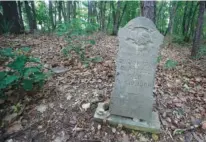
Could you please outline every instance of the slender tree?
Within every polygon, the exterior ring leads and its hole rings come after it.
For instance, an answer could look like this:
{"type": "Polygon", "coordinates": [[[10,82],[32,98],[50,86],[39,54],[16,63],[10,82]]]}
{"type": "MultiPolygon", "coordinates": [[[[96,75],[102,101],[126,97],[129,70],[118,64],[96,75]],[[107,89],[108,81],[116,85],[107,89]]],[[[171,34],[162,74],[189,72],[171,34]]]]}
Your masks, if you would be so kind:
{"type": "Polygon", "coordinates": [[[61,24],[62,16],[61,12],[62,10],[62,1],[59,1],[58,4],[58,20],[61,24]]]}
{"type": "Polygon", "coordinates": [[[78,2],[74,1],[73,2],[73,18],[76,18],[76,3],[78,2]]]}
{"type": "Polygon", "coordinates": [[[155,9],[156,6],[155,1],[141,1],[141,15],[145,17],[151,19],[155,24],[155,19],[156,7],[155,9]]]}
{"type": "Polygon", "coordinates": [[[34,1],[31,1],[32,15],[33,29],[37,29],[36,15],[36,13],[34,1]]]}
{"type": "Polygon", "coordinates": [[[117,6],[115,11],[114,3],[112,1],[111,5],[112,3],[112,9],[113,23],[113,30],[112,34],[115,35],[117,35],[118,29],[121,22],[123,16],[125,12],[125,10],[127,6],[127,2],[124,2],[124,5],[122,11],[121,8],[121,4],[123,4],[123,1],[117,1],[117,6]]]}
{"type": "Polygon", "coordinates": [[[170,9],[169,20],[168,27],[164,35],[166,36],[167,33],[172,34],[173,25],[174,19],[178,6],[178,2],[172,1],[170,1],[170,6],[171,4],[170,9]]]}
{"type": "Polygon", "coordinates": [[[16,33],[16,34],[20,33],[21,28],[20,23],[17,7],[16,1],[2,1],[1,4],[2,4],[3,12],[3,17],[7,25],[8,27],[9,25],[9,32],[12,33],[16,33]]]}
{"type": "Polygon", "coordinates": [[[22,2],[18,1],[18,11],[19,15],[18,13],[19,17],[19,20],[21,28],[21,31],[24,31],[24,25],[22,15],[22,9],[21,11],[22,2]]]}
{"type": "Polygon", "coordinates": [[[204,16],[205,2],[203,1],[199,1],[199,11],[197,24],[194,37],[193,42],[193,44],[191,52],[191,56],[195,57],[197,54],[200,46],[200,42],[202,33],[203,26],[204,16]]]}
{"type": "MultiPolygon", "coordinates": [[[[0,24],[2,25],[4,23],[2,23],[4,19],[2,13],[0,11],[0,24]]],[[[1,25],[0,27],[0,34],[4,33],[3,32],[2,26],[1,25]]]]}
{"type": "Polygon", "coordinates": [[[29,5],[28,1],[24,1],[25,5],[26,13],[29,24],[30,30],[30,32],[34,32],[34,29],[36,29],[36,25],[33,24],[35,24],[34,19],[33,15],[34,16],[32,13],[32,10],[30,6],[29,5]]]}
{"type": "Polygon", "coordinates": [[[120,12],[121,2],[119,1],[117,1],[117,4],[116,13],[115,10],[113,1],[112,4],[111,2],[112,6],[113,11],[112,9],[113,21],[113,30],[112,34],[115,35],[117,35],[118,29],[119,24],[118,26],[120,16],[120,12]]]}
{"type": "Polygon", "coordinates": [[[53,30],[55,28],[53,16],[53,10],[52,5],[52,1],[50,0],[49,3],[49,14],[51,22],[52,28],[53,30]]]}
{"type": "Polygon", "coordinates": [[[67,1],[67,20],[70,21],[71,15],[71,8],[72,4],[71,1],[67,1]]]}
{"type": "Polygon", "coordinates": [[[93,4],[92,1],[88,1],[88,22],[91,23],[92,21],[92,8],[93,4]]]}

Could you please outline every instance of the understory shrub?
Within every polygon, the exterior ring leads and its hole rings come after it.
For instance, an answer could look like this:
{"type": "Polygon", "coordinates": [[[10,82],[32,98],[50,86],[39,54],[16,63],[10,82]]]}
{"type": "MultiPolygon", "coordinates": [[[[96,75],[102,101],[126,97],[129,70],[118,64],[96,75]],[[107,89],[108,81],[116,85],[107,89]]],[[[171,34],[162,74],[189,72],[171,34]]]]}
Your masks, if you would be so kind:
{"type": "Polygon", "coordinates": [[[182,36],[177,35],[173,35],[172,38],[172,42],[175,43],[180,44],[184,44],[185,42],[184,41],[184,37],[182,36]]]}
{"type": "Polygon", "coordinates": [[[43,71],[43,65],[41,64],[39,59],[37,58],[32,57],[29,53],[30,49],[29,47],[25,47],[17,50],[13,50],[12,48],[6,48],[0,49],[0,63],[2,67],[2,64],[4,68],[3,71],[0,71],[0,95],[1,99],[6,97],[4,93],[6,91],[10,89],[19,90],[23,89],[26,91],[30,91],[36,88],[42,87],[45,81],[50,74],[49,72],[45,73],[43,71]]]}
{"type": "Polygon", "coordinates": [[[206,46],[201,46],[198,52],[197,58],[201,58],[202,56],[206,56],[206,46]]]}
{"type": "Polygon", "coordinates": [[[167,60],[164,66],[166,67],[164,68],[171,69],[172,69],[176,67],[178,63],[177,61],[172,60],[168,59],[170,60],[167,60]]]}
{"type": "Polygon", "coordinates": [[[98,25],[96,24],[92,24],[84,20],[80,19],[76,19],[78,18],[74,19],[69,22],[59,23],[57,26],[56,31],[57,35],[63,35],[72,36],[79,35],[90,34],[98,30],[98,25]]]}
{"type": "Polygon", "coordinates": [[[63,48],[62,52],[64,55],[65,56],[69,57],[70,59],[71,55],[71,52],[74,51],[78,56],[80,60],[85,66],[85,67],[89,67],[88,66],[90,62],[94,62],[97,63],[102,61],[102,58],[98,56],[93,58],[89,58],[85,56],[85,48],[80,47],[82,46],[76,45],[70,45],[68,46],[64,48],[63,48]]]}

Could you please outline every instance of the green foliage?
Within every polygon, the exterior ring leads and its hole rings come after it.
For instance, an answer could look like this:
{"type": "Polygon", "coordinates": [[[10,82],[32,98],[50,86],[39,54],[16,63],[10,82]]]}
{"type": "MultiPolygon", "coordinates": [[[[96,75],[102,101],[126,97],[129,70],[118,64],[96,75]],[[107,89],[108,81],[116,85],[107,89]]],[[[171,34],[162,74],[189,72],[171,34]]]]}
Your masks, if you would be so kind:
{"type": "Polygon", "coordinates": [[[103,59],[101,57],[87,58],[85,55],[85,48],[82,48],[82,47],[78,45],[74,46],[75,45],[71,46],[71,45],[66,47],[62,50],[62,54],[63,52],[64,56],[71,57],[71,51],[74,51],[78,56],[80,60],[85,66],[86,67],[88,66],[90,62],[94,62],[97,63],[102,61],[103,59]]]}
{"type": "Polygon", "coordinates": [[[93,45],[95,45],[95,40],[89,40],[89,43],[93,45]]]}
{"type": "Polygon", "coordinates": [[[29,50],[31,50],[27,47],[25,47],[15,51],[10,48],[1,49],[0,52],[0,56],[3,57],[5,58],[3,59],[8,59],[9,63],[5,65],[5,66],[9,68],[9,70],[3,71],[0,72],[0,97],[3,97],[3,92],[9,88],[16,89],[20,89],[22,88],[27,91],[33,90],[35,85],[36,86],[41,87],[46,79],[48,77],[49,73],[43,73],[42,68],[43,70],[43,67],[39,61],[39,59],[33,57],[28,55],[29,50]],[[33,65],[28,66],[29,62],[30,64],[31,62],[35,64],[33,65]]]}
{"type": "Polygon", "coordinates": [[[51,26],[50,18],[48,13],[48,9],[44,1],[39,1],[37,2],[36,13],[36,19],[38,24],[41,25],[41,30],[44,31],[50,30],[51,26]]]}
{"type": "Polygon", "coordinates": [[[172,60],[168,59],[170,60],[167,60],[165,64],[165,68],[170,69],[172,69],[176,67],[178,63],[177,61],[172,60]]]}
{"type": "Polygon", "coordinates": [[[206,56],[206,46],[201,46],[199,50],[196,58],[200,58],[204,56],[206,56]]]}
{"type": "Polygon", "coordinates": [[[172,40],[173,43],[182,44],[186,43],[184,41],[184,37],[182,36],[177,35],[173,35],[172,40]]]}
{"type": "Polygon", "coordinates": [[[13,25],[13,22],[9,22],[5,20],[1,21],[0,22],[1,22],[0,27],[3,31],[2,32],[6,34],[10,34],[9,33],[13,25]]]}
{"type": "Polygon", "coordinates": [[[74,19],[69,22],[61,23],[57,25],[56,31],[57,35],[66,35],[70,36],[83,35],[92,33],[98,29],[98,25],[97,24],[93,24],[89,23],[84,20],[78,19],[74,19]]]}
{"type": "Polygon", "coordinates": [[[160,56],[162,55],[158,56],[157,61],[159,64],[162,59],[162,56],[160,56]]]}

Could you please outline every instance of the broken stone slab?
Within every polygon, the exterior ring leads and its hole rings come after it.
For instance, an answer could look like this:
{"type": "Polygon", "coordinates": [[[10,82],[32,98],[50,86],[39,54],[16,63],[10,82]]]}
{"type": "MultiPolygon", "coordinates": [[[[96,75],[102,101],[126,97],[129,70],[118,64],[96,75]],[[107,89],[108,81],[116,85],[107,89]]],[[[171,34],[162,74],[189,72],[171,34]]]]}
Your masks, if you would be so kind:
{"type": "Polygon", "coordinates": [[[98,122],[101,122],[106,121],[110,124],[112,125],[116,125],[120,124],[124,127],[130,129],[136,130],[153,133],[160,133],[161,131],[160,126],[159,117],[157,112],[152,112],[152,115],[150,123],[148,123],[145,121],[141,121],[137,119],[133,119],[128,117],[124,117],[116,115],[113,115],[109,113],[109,111],[104,109],[106,104],[104,103],[99,103],[94,115],[94,120],[98,122]]]}

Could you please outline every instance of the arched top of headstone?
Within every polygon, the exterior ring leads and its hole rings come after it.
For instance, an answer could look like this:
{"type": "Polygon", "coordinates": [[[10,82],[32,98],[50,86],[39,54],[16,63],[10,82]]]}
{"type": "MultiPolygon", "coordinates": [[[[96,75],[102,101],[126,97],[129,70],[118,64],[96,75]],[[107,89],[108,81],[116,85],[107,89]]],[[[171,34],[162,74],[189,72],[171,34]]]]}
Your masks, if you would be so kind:
{"type": "Polygon", "coordinates": [[[122,28],[121,27],[118,33],[118,37],[120,42],[125,42],[132,46],[143,46],[156,45],[157,48],[161,43],[162,45],[163,37],[157,29],[155,24],[149,19],[145,17],[138,17],[134,19],[133,19],[127,24],[122,28]]]}
{"type": "Polygon", "coordinates": [[[133,19],[130,21],[129,22],[124,28],[127,28],[133,30],[131,29],[140,28],[144,28],[150,30],[148,29],[152,30],[156,30],[156,27],[154,23],[149,19],[145,17],[138,17],[134,19],[133,19]]]}

